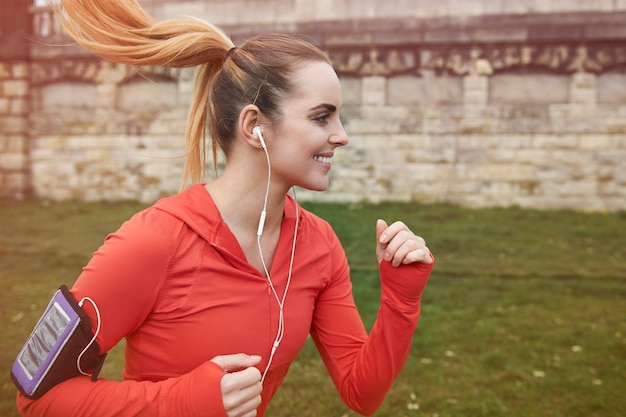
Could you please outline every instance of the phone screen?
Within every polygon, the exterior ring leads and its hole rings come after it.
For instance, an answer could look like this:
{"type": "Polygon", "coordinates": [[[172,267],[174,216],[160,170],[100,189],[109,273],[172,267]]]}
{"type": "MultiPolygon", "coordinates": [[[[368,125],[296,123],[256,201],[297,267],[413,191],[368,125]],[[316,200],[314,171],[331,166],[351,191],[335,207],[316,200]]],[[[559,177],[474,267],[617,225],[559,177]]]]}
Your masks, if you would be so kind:
{"type": "Polygon", "coordinates": [[[20,354],[18,359],[28,378],[32,379],[45,360],[54,348],[57,343],[70,323],[70,318],[63,310],[57,302],[54,302],[44,314],[38,325],[34,330],[20,354]]]}

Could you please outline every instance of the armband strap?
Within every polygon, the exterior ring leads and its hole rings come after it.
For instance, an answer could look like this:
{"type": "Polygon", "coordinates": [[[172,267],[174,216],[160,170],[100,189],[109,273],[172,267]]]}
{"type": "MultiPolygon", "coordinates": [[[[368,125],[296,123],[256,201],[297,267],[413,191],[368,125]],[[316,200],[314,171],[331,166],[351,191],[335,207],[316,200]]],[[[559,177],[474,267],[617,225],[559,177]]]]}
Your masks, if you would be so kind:
{"type": "Polygon", "coordinates": [[[106,354],[99,356],[99,347],[92,332],[89,318],[74,298],[66,286],[62,285],[54,295],[26,342],[16,357],[11,370],[11,378],[22,394],[30,399],[39,398],[54,386],[68,379],[84,374],[83,370],[92,370],[91,379],[95,381],[102,367],[106,354]]]}

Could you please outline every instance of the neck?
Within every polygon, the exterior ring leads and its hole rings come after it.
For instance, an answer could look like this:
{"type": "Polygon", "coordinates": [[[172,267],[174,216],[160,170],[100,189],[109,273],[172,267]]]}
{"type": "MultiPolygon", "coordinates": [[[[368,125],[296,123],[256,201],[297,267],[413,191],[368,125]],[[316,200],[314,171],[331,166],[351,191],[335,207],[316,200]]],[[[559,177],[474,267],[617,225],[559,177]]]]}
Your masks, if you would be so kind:
{"type": "MultiPolygon", "coordinates": [[[[219,210],[222,217],[230,227],[236,227],[241,230],[248,230],[256,236],[260,216],[263,209],[268,177],[264,175],[232,175],[228,169],[218,179],[205,186],[219,210]],[[250,180],[242,180],[242,178],[250,178],[250,180]]],[[[275,190],[272,183],[268,196],[264,231],[279,229],[282,221],[284,210],[286,190],[275,190]]]]}

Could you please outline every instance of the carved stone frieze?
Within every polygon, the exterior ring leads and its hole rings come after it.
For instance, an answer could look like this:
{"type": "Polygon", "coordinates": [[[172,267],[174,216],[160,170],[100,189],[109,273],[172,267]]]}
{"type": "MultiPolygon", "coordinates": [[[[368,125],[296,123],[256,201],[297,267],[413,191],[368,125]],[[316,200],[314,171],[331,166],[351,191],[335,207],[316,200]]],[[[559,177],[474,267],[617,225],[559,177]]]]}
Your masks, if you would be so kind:
{"type": "Polygon", "coordinates": [[[69,59],[34,62],[31,66],[31,82],[35,85],[46,84],[66,80],[97,84],[121,84],[138,79],[163,80],[174,81],[178,79],[181,70],[174,68],[150,67],[135,67],[113,63],[95,58],[69,59]]]}
{"type": "MultiPolygon", "coordinates": [[[[344,49],[332,49],[328,52],[338,73],[345,76],[391,76],[407,74],[420,74],[426,70],[457,75],[491,75],[495,73],[521,69],[531,69],[566,74],[581,72],[594,73],[601,73],[616,69],[626,69],[626,45],[577,45],[554,44],[550,45],[497,45],[442,48],[398,47],[384,47],[344,49]]],[[[180,69],[156,67],[132,67],[113,63],[90,57],[89,58],[56,60],[34,62],[31,67],[31,81],[35,84],[43,84],[67,80],[98,84],[122,84],[137,79],[166,80],[175,81],[182,75],[180,69]]]]}
{"type": "Polygon", "coordinates": [[[504,45],[498,45],[439,48],[404,47],[400,48],[388,47],[331,50],[330,55],[336,69],[341,75],[360,76],[388,76],[412,73],[419,74],[426,69],[438,72],[446,72],[460,76],[470,74],[485,75],[517,69],[534,69],[558,73],[569,74],[578,72],[601,73],[617,68],[626,68],[626,45],[586,45],[564,44],[538,45],[504,45]]]}

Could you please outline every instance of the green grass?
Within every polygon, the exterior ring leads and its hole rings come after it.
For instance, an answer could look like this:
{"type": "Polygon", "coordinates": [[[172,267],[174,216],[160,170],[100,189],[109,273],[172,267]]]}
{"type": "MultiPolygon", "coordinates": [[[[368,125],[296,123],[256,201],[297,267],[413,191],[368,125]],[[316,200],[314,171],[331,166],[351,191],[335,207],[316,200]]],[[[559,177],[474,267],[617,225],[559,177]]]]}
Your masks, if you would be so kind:
{"type": "MultiPolygon", "coordinates": [[[[626,213],[582,213],[570,211],[535,211],[516,208],[471,210],[447,205],[418,205],[394,204],[374,205],[304,204],[333,224],[348,254],[353,273],[355,298],[367,327],[373,323],[378,305],[379,286],[374,255],[374,224],[377,217],[392,221],[402,219],[427,241],[436,258],[436,265],[422,300],[422,312],[410,358],[377,416],[475,417],[479,416],[554,417],[622,416],[626,406],[624,391],[626,384],[626,213]]],[[[0,383],[0,416],[18,416],[14,403],[15,390],[8,376],[11,362],[55,289],[62,283],[71,284],[105,235],[143,206],[135,203],[48,203],[40,201],[18,202],[0,199],[0,318],[1,322],[0,363],[5,371],[0,383]]],[[[302,351],[267,414],[273,416],[355,416],[342,404],[311,342],[302,351]]],[[[118,378],[122,360],[119,346],[108,358],[104,376],[118,378]]]]}

